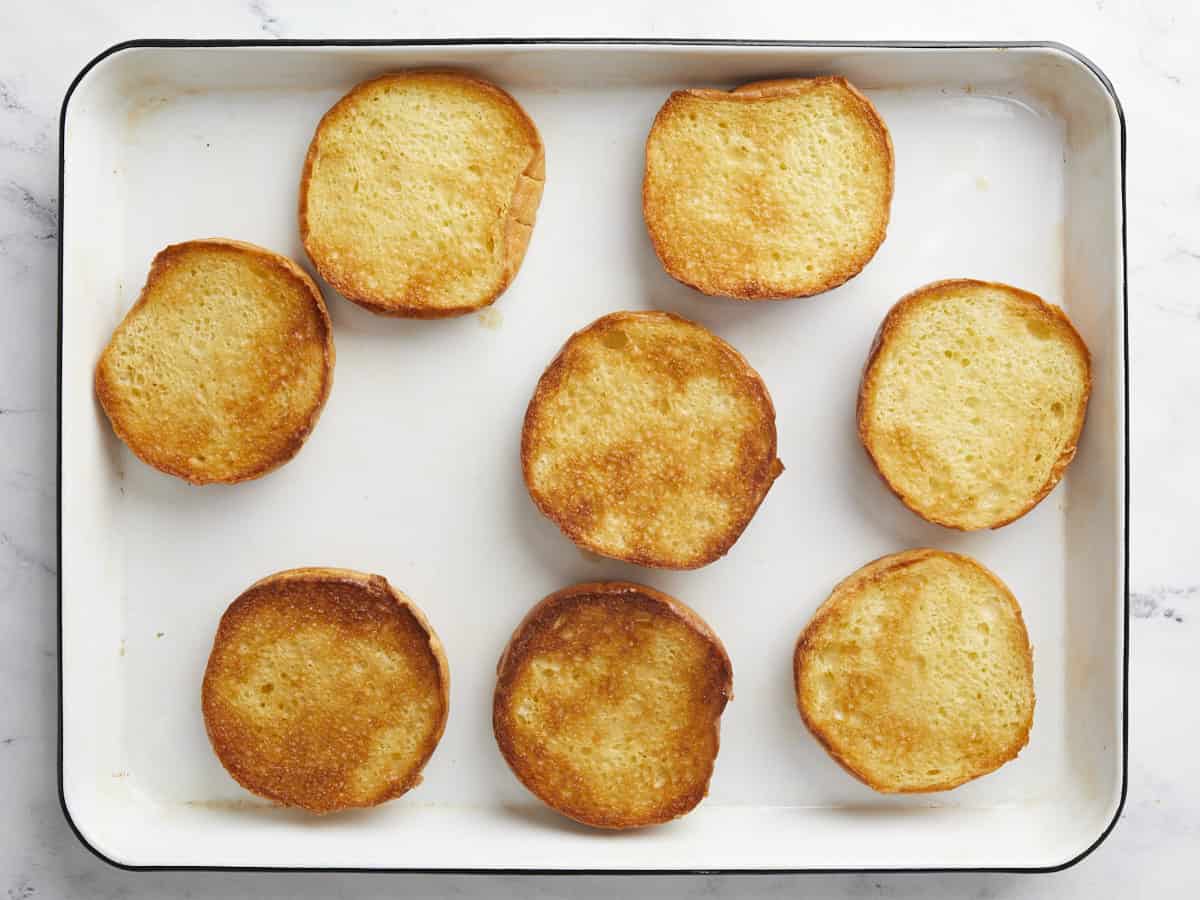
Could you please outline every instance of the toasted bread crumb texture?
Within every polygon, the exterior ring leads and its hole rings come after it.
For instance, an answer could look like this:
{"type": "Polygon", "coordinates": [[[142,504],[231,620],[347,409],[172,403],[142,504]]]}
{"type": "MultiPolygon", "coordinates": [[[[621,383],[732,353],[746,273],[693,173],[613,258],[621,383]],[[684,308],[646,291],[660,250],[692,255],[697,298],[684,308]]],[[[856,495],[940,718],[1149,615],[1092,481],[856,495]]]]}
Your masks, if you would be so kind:
{"type": "Polygon", "coordinates": [[[1036,296],[1004,285],[963,280],[932,284],[901,300],[885,320],[863,380],[859,412],[859,434],[883,477],[910,508],[936,523],[964,529],[1000,526],[1024,514],[1052,489],[1075,454],[1090,388],[1090,365],[1087,349],[1065,315],[1036,296]]]}
{"type": "Polygon", "coordinates": [[[777,459],[774,408],[760,377],[733,348],[699,325],[666,313],[617,313],[604,317],[571,338],[540,380],[526,415],[522,446],[524,475],[534,501],[574,542],[593,552],[645,565],[692,569],[724,554],[742,532],[782,468],[777,459]]]}
{"type": "Polygon", "coordinates": [[[802,716],[816,737],[846,769],[879,792],[921,792],[947,789],[989,772],[1015,757],[1028,740],[1034,705],[1031,649],[1018,605],[1007,589],[996,577],[970,558],[933,550],[914,550],[879,559],[843,581],[818,611],[798,642],[795,659],[796,690],[802,716]]]}
{"type": "Polygon", "coordinates": [[[318,812],[373,805],[398,796],[415,786],[444,729],[448,708],[448,674],[439,642],[417,610],[380,577],[339,570],[293,570],[263,580],[239,596],[222,618],[203,682],[203,715],[213,747],[225,768],[244,788],[280,803],[318,812]]]}
{"type": "Polygon", "coordinates": [[[292,262],[253,245],[206,239],[172,246],[157,254],[141,297],[115,331],[102,355],[95,374],[97,394],[118,435],[146,463],[195,483],[233,482],[261,475],[294,456],[312,428],[330,390],[334,355],[330,323],[320,293],[309,277],[292,262]]]}
{"type": "Polygon", "coordinates": [[[568,589],[542,602],[516,633],[499,671],[494,720],[498,744],[514,772],[535,795],[570,818],[599,827],[633,827],[666,821],[688,812],[705,796],[719,746],[719,719],[731,693],[732,671],[721,644],[692,611],[678,612],[677,602],[634,584],[597,584],[568,589]]]}
{"type": "Polygon", "coordinates": [[[544,158],[540,138],[531,120],[508,94],[486,82],[451,72],[414,72],[382,77],[359,85],[325,115],[312,141],[301,186],[301,230],[305,247],[323,277],[347,297],[378,312],[414,316],[459,315],[490,303],[509,283],[519,267],[532,229],[544,178],[544,158]]]}
{"type": "Polygon", "coordinates": [[[886,235],[893,185],[893,155],[888,131],[870,101],[839,77],[750,84],[737,91],[693,90],[675,92],[658,114],[648,138],[643,196],[645,219],[657,253],[670,275],[706,293],[749,299],[807,296],[834,287],[857,274],[875,253],[886,235]]]}

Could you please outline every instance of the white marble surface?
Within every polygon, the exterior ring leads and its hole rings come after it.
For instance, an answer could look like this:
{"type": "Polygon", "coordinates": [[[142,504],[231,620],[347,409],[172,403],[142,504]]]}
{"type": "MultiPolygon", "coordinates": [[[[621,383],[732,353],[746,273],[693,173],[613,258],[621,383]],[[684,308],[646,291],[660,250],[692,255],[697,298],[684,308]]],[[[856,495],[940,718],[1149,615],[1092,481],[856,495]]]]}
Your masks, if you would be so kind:
{"type": "Polygon", "coordinates": [[[279,0],[212,0],[202,3],[76,1],[19,3],[0,3],[0,517],[0,893],[11,900],[66,897],[603,896],[620,892],[664,896],[1055,896],[1200,896],[1200,762],[1196,686],[1200,681],[1200,481],[1196,467],[1200,397],[1200,182],[1195,163],[1200,134],[1200,14],[1192,0],[1044,0],[815,3],[668,1],[574,5],[548,2],[393,3],[284,3],[279,0]],[[1132,628],[1130,786],[1125,813],[1110,839],[1077,867],[1050,876],[654,877],[644,879],[126,873],[108,867],[77,843],[60,814],[55,779],[56,728],[54,527],[57,118],[63,92],[80,67],[109,44],[133,37],[438,37],[595,35],[836,39],[1055,39],[1080,49],[1109,73],[1123,102],[1129,125],[1128,210],[1132,395],[1132,628]]]}

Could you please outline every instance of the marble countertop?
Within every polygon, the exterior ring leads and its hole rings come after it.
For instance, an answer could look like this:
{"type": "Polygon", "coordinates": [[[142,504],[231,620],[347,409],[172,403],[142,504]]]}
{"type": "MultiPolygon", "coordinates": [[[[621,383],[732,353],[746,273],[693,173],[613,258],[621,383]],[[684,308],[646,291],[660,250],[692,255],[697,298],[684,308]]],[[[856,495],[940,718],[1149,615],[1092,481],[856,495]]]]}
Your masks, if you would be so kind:
{"type": "Polygon", "coordinates": [[[786,896],[801,892],[838,896],[1199,896],[1200,871],[1191,855],[1200,844],[1200,723],[1192,691],[1200,680],[1200,478],[1195,467],[1200,401],[1200,292],[1200,182],[1194,163],[1200,136],[1200,10],[1189,0],[1014,0],[1002,4],[939,0],[907,5],[879,0],[849,4],[783,4],[762,0],[729,3],[623,0],[572,10],[572,4],[479,0],[457,4],[364,2],[347,12],[326,1],[218,0],[202,4],[61,0],[8,6],[0,20],[0,509],[0,785],[0,896],[15,900],[62,897],[395,896],[606,896],[614,892],[680,896],[786,896]],[[58,111],[64,91],[78,70],[105,46],[134,37],[456,37],[597,36],[930,40],[1051,39],[1075,46],[1107,71],[1123,103],[1128,121],[1128,221],[1132,460],[1132,599],[1129,793],[1123,816],[1109,839],[1081,864],[1055,875],[648,877],[639,879],[168,873],[125,873],[100,862],[75,840],[59,809],[56,782],[55,364],[58,111]]]}

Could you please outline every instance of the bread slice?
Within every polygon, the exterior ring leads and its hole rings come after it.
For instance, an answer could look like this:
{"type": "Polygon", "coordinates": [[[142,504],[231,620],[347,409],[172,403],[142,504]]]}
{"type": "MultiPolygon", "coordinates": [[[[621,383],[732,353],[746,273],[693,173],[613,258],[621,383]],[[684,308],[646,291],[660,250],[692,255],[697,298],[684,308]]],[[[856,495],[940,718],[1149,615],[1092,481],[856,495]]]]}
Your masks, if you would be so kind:
{"type": "Polygon", "coordinates": [[[525,415],[521,452],[524,478],[536,506],[583,550],[647,566],[688,569],[705,565],[725,554],[739,537],[783,467],[776,456],[775,411],[764,383],[739,353],[705,328],[675,315],[659,312],[622,312],[606,315],[570,338],[542,376],[525,415]]]}
{"type": "Polygon", "coordinates": [[[1085,416],[1091,381],[1089,351],[1063,311],[1030,293],[1003,284],[961,279],[932,283],[904,297],[889,312],[875,337],[861,381],[857,413],[859,437],[885,482],[910,509],[931,522],[962,530],[1003,527],[1028,512],[1053,489],[1074,457],[1085,416]]]}
{"type": "Polygon", "coordinates": [[[534,123],[513,98],[493,84],[459,72],[411,71],[384,76],[359,84],[324,115],[310,144],[300,186],[300,232],[306,251],[323,278],[347,298],[379,314],[417,318],[453,317],[490,305],[516,276],[530,239],[545,177],[543,145],[534,123]]]}
{"type": "Polygon", "coordinates": [[[643,199],[644,216],[655,251],[670,276],[707,294],[752,300],[808,296],[834,288],[858,274],[875,254],[886,235],[893,189],[894,156],[888,130],[872,103],[842,77],[758,81],[731,91],[696,89],[674,92],[657,115],[647,141],[643,199]]]}
{"type": "Polygon", "coordinates": [[[449,672],[440,641],[418,607],[380,576],[333,568],[302,568],[281,572],[258,581],[233,602],[221,619],[203,680],[202,705],[206,728],[215,753],[232,777],[247,790],[281,804],[319,813],[376,805],[404,794],[420,782],[420,774],[444,732],[449,706],[449,672]]]}
{"type": "Polygon", "coordinates": [[[493,715],[494,732],[502,754],[519,780],[543,802],[572,819],[601,828],[634,828],[664,822],[689,812],[706,796],[719,746],[719,721],[726,704],[732,697],[732,667],[720,640],[695,612],[667,595],[636,584],[609,582],[577,585],[555,592],[535,606],[518,626],[499,663],[493,715]]]}
{"type": "Polygon", "coordinates": [[[944,791],[990,772],[1017,756],[1028,740],[1034,709],[1032,654],[1018,603],[1000,579],[970,557],[920,548],[891,555],[868,564],[838,584],[800,636],[794,658],[795,685],[801,716],[812,734],[847,771],[880,793],[944,791]]]}
{"type": "Polygon", "coordinates": [[[116,433],[140,459],[160,470],[196,484],[238,482],[262,476],[294,457],[312,430],[331,390],[335,355],[331,325],[322,296],[312,279],[291,260],[249,243],[217,238],[170,245],[155,256],[142,294],[113,333],[97,364],[94,377],[95,391],[116,433]]]}

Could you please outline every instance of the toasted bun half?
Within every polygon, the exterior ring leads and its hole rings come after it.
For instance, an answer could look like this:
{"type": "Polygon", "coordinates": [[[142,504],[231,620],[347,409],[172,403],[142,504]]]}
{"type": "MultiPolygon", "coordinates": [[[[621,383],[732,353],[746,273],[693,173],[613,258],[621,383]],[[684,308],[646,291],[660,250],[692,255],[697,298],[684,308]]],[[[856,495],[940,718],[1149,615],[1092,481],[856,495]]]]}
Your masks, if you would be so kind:
{"type": "Polygon", "coordinates": [[[775,411],[762,379],[736,350],[701,326],[671,314],[659,312],[622,312],[607,315],[572,336],[542,375],[525,415],[521,452],[524,477],[534,503],[577,545],[594,553],[646,566],[685,569],[700,567],[724,555],[742,533],[783,467],[776,455],[775,411]]]}
{"type": "Polygon", "coordinates": [[[1031,293],[1003,284],[960,279],[932,283],[902,298],[884,319],[869,353],[860,388],[857,412],[859,438],[887,485],[910,509],[933,523],[964,530],[1002,527],[1027,513],[1053,489],[1076,454],[1091,386],[1090,359],[1087,347],[1063,311],[1031,293]]]}
{"type": "Polygon", "coordinates": [[[699,616],[674,598],[639,585],[613,582],[576,585],[553,594],[536,605],[517,628],[499,663],[492,722],[500,751],[519,780],[543,802],[576,821],[602,828],[633,828],[665,822],[691,811],[706,795],[719,745],[719,720],[732,692],[732,666],[720,641],[699,616]]]}
{"type": "Polygon", "coordinates": [[[311,278],[293,261],[252,244],[225,239],[205,239],[168,246],[155,256],[142,294],[113,333],[95,368],[95,392],[118,437],[145,463],[195,484],[234,483],[262,476],[295,457],[312,430],[331,390],[335,355],[330,321],[322,296],[311,278]]]}
{"type": "Polygon", "coordinates": [[[970,557],[921,548],[887,556],[868,564],[838,584],[801,634],[794,653],[794,679],[800,712],[808,729],[845,770],[877,791],[888,793],[942,791],[989,773],[1015,757],[1028,741],[1034,707],[1032,653],[1019,605],[1002,581],[970,557]]]}
{"type": "Polygon", "coordinates": [[[442,645],[418,607],[380,576],[333,568],[301,568],[278,573],[256,582],[232,603],[221,619],[203,680],[202,707],[210,743],[223,766],[243,788],[277,803],[318,813],[372,806],[400,796],[416,785],[444,730],[449,708],[449,673],[442,645]]]}
{"type": "Polygon", "coordinates": [[[647,140],[643,200],[644,217],[656,252],[668,275],[704,293],[748,300],[806,297],[836,287],[859,273],[875,254],[886,235],[894,182],[894,155],[888,130],[871,101],[842,77],[758,81],[731,91],[696,89],[674,92],[657,115],[647,140]]]}
{"type": "Polygon", "coordinates": [[[304,247],[322,277],[345,297],[378,314],[416,318],[438,318],[465,314],[491,304],[515,278],[529,242],[546,175],[543,145],[534,123],[512,96],[487,81],[458,71],[411,71],[382,76],[358,85],[324,115],[310,144],[301,179],[299,221],[304,247]]]}

